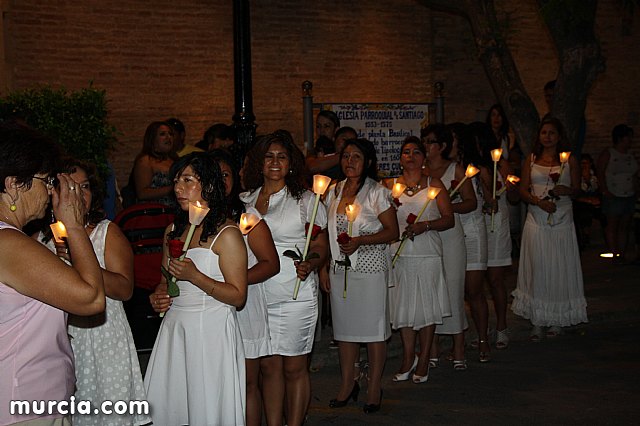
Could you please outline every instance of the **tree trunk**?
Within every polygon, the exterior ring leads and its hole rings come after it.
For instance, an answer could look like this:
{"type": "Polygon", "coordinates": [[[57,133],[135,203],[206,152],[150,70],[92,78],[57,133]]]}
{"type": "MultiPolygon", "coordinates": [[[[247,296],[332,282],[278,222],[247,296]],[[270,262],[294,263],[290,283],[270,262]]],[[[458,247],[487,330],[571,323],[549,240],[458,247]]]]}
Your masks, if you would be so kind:
{"type": "MultiPolygon", "coordinates": [[[[560,64],[554,96],[552,111],[564,124],[570,141],[575,144],[584,113],[588,93],[599,72],[603,70],[604,61],[601,56],[599,43],[594,31],[596,0],[537,0],[559,54],[560,64]]],[[[496,97],[502,105],[520,145],[525,154],[529,153],[536,139],[540,118],[535,105],[525,89],[510,51],[506,43],[505,35],[500,33],[493,0],[417,0],[422,4],[432,9],[463,16],[469,21],[476,45],[479,59],[484,68],[496,97]]]]}

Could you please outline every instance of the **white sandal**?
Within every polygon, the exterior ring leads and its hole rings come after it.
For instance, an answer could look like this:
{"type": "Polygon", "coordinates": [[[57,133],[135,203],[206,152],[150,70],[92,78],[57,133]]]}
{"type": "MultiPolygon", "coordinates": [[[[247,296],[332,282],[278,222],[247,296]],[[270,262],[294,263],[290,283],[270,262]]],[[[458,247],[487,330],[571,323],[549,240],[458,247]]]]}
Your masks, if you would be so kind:
{"type": "Polygon", "coordinates": [[[509,332],[508,328],[503,329],[505,330],[496,330],[496,342],[495,346],[497,350],[502,350],[507,348],[509,344],[509,332]]]}

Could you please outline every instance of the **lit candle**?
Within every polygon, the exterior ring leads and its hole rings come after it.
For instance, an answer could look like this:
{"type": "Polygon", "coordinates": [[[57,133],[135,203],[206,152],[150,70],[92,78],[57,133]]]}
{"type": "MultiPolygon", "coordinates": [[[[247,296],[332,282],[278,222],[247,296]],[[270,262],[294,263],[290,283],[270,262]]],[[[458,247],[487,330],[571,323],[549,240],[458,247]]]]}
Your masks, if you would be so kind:
{"type": "Polygon", "coordinates": [[[464,182],[469,178],[471,178],[479,173],[480,170],[471,164],[469,164],[466,169],[464,178],[460,181],[456,187],[449,193],[450,197],[453,197],[457,192],[464,182]]]}
{"type": "Polygon", "coordinates": [[[403,193],[407,186],[401,183],[396,183],[393,185],[392,192],[392,197],[396,199],[400,197],[403,193]]]}
{"type": "MultiPolygon", "coordinates": [[[[436,198],[442,188],[434,187],[428,187],[427,192],[427,200],[419,212],[414,222],[415,223],[419,222],[423,214],[431,201],[436,198]]],[[[392,267],[394,266],[398,258],[399,257],[408,237],[406,233],[402,237],[399,247],[394,256],[392,260],[392,267]]]]}
{"type": "MultiPolygon", "coordinates": [[[[502,155],[502,149],[495,149],[491,150],[491,154],[494,165],[493,182],[493,190],[492,192],[494,201],[496,199],[496,195],[497,173],[497,165],[502,155]]],[[[491,232],[495,231],[494,230],[494,222],[495,212],[492,206],[491,219],[491,232]]]]}
{"type": "MultiPolygon", "coordinates": [[[[182,250],[183,254],[179,257],[179,261],[183,261],[185,257],[194,233],[195,229],[204,219],[210,210],[207,206],[203,206],[198,200],[194,203],[189,203],[189,218],[190,226],[182,250]]],[[[174,297],[179,296],[180,292],[178,287],[176,284],[177,278],[173,275],[168,285],[168,292],[169,296],[174,297]]]]}
{"type": "MultiPolygon", "coordinates": [[[[514,175],[508,175],[507,177],[507,181],[514,185],[518,183],[520,180],[520,178],[514,175]]],[[[506,191],[507,188],[506,185],[501,188],[501,189],[497,191],[497,196],[499,196],[506,191]]]]}
{"type": "MultiPolygon", "coordinates": [[[[306,259],[311,239],[313,229],[321,196],[322,196],[331,182],[331,178],[321,175],[313,175],[313,191],[316,195],[313,209],[306,238],[305,245],[302,255],[302,262],[306,259]]],[[[298,295],[301,279],[297,278],[294,288],[293,299],[296,300],[298,295]]]]}
{"type": "MultiPolygon", "coordinates": [[[[345,209],[346,214],[348,223],[348,234],[350,238],[352,235],[352,231],[353,223],[356,219],[359,209],[355,204],[348,204],[345,209]]],[[[344,284],[343,291],[343,298],[347,299],[346,298],[347,294],[347,271],[349,269],[345,266],[344,284]]],[[[399,185],[406,186],[401,184],[399,185]]]]}
{"type": "Polygon", "coordinates": [[[50,227],[54,236],[55,240],[55,242],[59,243],[63,243],[64,241],[67,237],[66,227],[64,225],[61,221],[58,221],[50,225],[50,227]]]}
{"type": "Polygon", "coordinates": [[[562,152],[558,155],[560,155],[560,161],[562,164],[567,163],[571,154],[571,152],[562,152]]]}
{"type": "Polygon", "coordinates": [[[249,213],[243,213],[240,219],[239,228],[243,235],[246,235],[259,223],[260,219],[256,215],[249,213]]]}

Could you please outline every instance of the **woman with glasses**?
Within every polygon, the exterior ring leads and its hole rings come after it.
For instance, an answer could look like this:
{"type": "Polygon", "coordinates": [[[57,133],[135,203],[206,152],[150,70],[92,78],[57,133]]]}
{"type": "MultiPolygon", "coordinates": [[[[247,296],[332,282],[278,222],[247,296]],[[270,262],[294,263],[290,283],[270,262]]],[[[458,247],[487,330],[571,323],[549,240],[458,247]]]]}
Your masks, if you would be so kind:
{"type": "Polygon", "coordinates": [[[0,349],[0,425],[39,420],[54,425],[70,425],[67,413],[34,413],[19,415],[9,412],[10,400],[44,401],[48,400],[69,402],[75,388],[74,359],[67,331],[67,312],[80,315],[95,315],[105,310],[105,292],[101,269],[84,226],[86,209],[81,190],[68,174],[58,174],[59,185],[54,189],[51,175],[56,169],[59,153],[57,146],[47,139],[31,130],[16,124],[1,124],[0,132],[0,349]],[[55,216],[66,226],[68,249],[75,253],[86,253],[71,266],[66,264],[44,246],[20,231],[28,222],[45,217],[50,198],[55,216]]]}

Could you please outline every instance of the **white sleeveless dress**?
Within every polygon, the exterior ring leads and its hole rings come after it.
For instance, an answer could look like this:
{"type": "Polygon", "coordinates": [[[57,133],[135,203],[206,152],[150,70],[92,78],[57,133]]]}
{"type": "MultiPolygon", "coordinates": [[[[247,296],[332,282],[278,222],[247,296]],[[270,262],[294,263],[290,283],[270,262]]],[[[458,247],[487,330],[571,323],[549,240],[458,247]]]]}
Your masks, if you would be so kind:
{"type": "MultiPolygon", "coordinates": [[[[464,236],[467,258],[466,271],[474,271],[478,270],[483,271],[487,269],[487,259],[488,255],[487,238],[487,232],[482,211],[483,203],[483,196],[480,188],[478,176],[474,176],[471,180],[477,201],[476,209],[468,213],[458,215],[464,232],[464,236]]],[[[451,203],[462,202],[457,196],[451,203]]]]}
{"type": "MultiPolygon", "coordinates": [[[[237,311],[237,315],[244,346],[245,356],[248,359],[254,359],[273,354],[272,353],[271,343],[269,334],[267,304],[264,288],[264,283],[256,283],[248,286],[246,304],[241,310],[237,311]]],[[[259,262],[249,246],[247,233],[244,238],[247,247],[248,263],[249,269],[259,262]]],[[[255,215],[262,220],[262,216],[254,207],[247,207],[245,212],[255,215]]]]}
{"type": "MultiPolygon", "coordinates": [[[[106,297],[106,311],[100,314],[86,317],[68,315],[68,331],[75,358],[76,390],[74,395],[77,401],[84,400],[92,402],[92,408],[98,408],[103,401],[122,401],[147,400],[137,354],[131,331],[125,313],[122,302],[106,297]]],[[[147,415],[101,415],[73,415],[72,420],[74,425],[114,426],[141,425],[149,423],[152,419],[147,415]]],[[[101,268],[105,268],[105,242],[110,221],[104,220],[97,224],[89,237],[101,268]]],[[[46,246],[55,253],[54,243],[51,239],[46,246]]]]}
{"type": "MultiPolygon", "coordinates": [[[[462,332],[468,328],[468,324],[465,311],[464,294],[465,275],[466,265],[466,249],[463,229],[461,225],[459,214],[454,214],[455,220],[455,226],[452,228],[439,233],[442,241],[445,275],[451,308],[451,316],[443,318],[443,323],[436,326],[436,334],[457,334],[462,332]]],[[[451,185],[451,181],[455,179],[455,169],[456,163],[451,162],[441,179],[446,189],[449,190],[451,185]]]]}
{"type": "MultiPolygon", "coordinates": [[[[512,261],[511,256],[512,246],[509,217],[510,215],[506,192],[498,198],[498,210],[494,215],[494,225],[492,231],[491,220],[491,214],[485,214],[484,217],[486,228],[488,251],[487,267],[512,266],[512,261]]],[[[504,181],[500,173],[497,173],[497,181],[504,185],[504,181]]]]}
{"type": "MultiPolygon", "coordinates": [[[[413,241],[407,239],[402,252],[398,258],[392,272],[392,280],[393,286],[389,288],[391,323],[394,329],[410,327],[417,331],[427,326],[435,324],[442,324],[444,317],[452,316],[443,263],[443,250],[441,237],[439,232],[431,230],[414,237],[413,241]]],[[[408,215],[412,213],[417,216],[427,200],[427,190],[426,188],[411,197],[403,193],[400,198],[401,205],[397,208],[397,217],[400,234],[404,231],[408,224],[406,220],[408,215]]],[[[429,203],[420,221],[435,220],[441,217],[434,199],[429,203]]],[[[391,246],[391,254],[395,255],[401,243],[397,242],[391,246]]]]}
{"type": "MultiPolygon", "coordinates": [[[[514,298],[511,308],[514,313],[530,320],[533,325],[542,326],[568,326],[588,321],[587,317],[580,257],[573,219],[572,203],[570,197],[562,196],[556,202],[557,210],[551,216],[536,205],[529,205],[525,224],[523,229],[517,286],[512,294],[514,298]]],[[[532,194],[543,199],[554,185],[550,180],[550,175],[560,171],[560,166],[546,167],[535,164],[532,157],[531,176],[532,194]]],[[[560,178],[559,183],[567,186],[571,186],[570,169],[568,163],[560,178]]]]}
{"type": "MultiPolygon", "coordinates": [[[[242,338],[237,320],[235,307],[223,303],[210,296],[188,281],[177,281],[181,295],[175,298],[161,325],[149,362],[145,378],[145,384],[154,425],[164,426],[195,425],[207,425],[230,426],[245,424],[246,389],[245,362],[242,338]]],[[[216,280],[224,281],[218,262],[218,256],[208,247],[197,247],[187,250],[187,257],[193,261],[200,272],[216,280]]],[[[213,241],[211,247],[219,235],[232,225],[221,230],[213,241]]]]}

